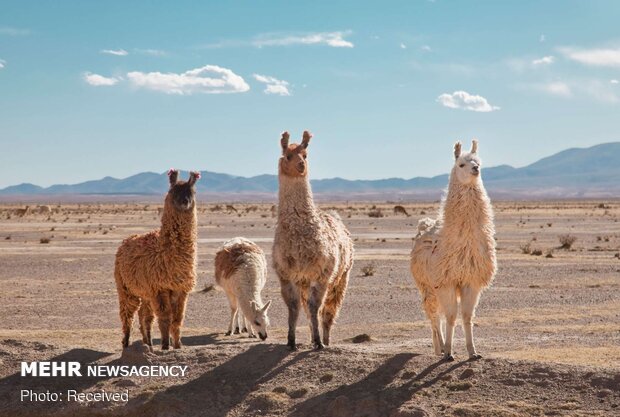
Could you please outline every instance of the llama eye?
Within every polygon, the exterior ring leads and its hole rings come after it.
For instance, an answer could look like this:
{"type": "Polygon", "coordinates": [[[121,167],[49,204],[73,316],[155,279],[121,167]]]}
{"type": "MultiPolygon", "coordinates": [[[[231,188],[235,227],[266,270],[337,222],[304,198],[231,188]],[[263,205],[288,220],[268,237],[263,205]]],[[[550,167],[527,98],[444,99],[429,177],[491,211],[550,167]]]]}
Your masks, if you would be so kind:
{"type": "Polygon", "coordinates": [[[260,322],[257,320],[255,320],[254,323],[255,325],[260,326],[260,322]]]}
{"type": "Polygon", "coordinates": [[[466,165],[464,164],[463,164],[458,165],[462,168],[466,165]]]}
{"type": "Polygon", "coordinates": [[[307,159],[307,155],[304,154],[303,157],[305,159],[307,159]]]}
{"type": "Polygon", "coordinates": [[[288,159],[286,160],[291,161],[292,155],[290,155],[290,154],[285,157],[288,159]]]}

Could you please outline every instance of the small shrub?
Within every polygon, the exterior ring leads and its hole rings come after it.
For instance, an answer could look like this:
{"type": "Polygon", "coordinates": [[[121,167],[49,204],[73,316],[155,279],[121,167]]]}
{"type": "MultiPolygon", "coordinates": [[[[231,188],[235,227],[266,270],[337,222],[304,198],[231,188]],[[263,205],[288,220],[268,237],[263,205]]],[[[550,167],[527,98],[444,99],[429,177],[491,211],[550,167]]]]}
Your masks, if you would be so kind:
{"type": "Polygon", "coordinates": [[[521,252],[524,254],[531,254],[532,250],[531,247],[531,243],[528,242],[528,243],[520,245],[521,252]]]}
{"type": "Polygon", "coordinates": [[[368,216],[372,218],[380,218],[384,217],[384,215],[380,209],[374,209],[368,212],[368,216]]]}
{"type": "Polygon", "coordinates": [[[553,249],[549,249],[546,254],[545,257],[548,258],[554,258],[553,253],[553,249]]]}
{"type": "Polygon", "coordinates": [[[564,234],[559,236],[560,248],[568,250],[572,248],[573,244],[576,242],[577,238],[576,236],[568,234],[564,234]]]}
{"type": "Polygon", "coordinates": [[[362,276],[366,277],[370,276],[374,276],[376,269],[374,265],[375,264],[369,263],[361,268],[361,270],[362,276]]]}
{"type": "Polygon", "coordinates": [[[50,243],[51,239],[46,237],[42,237],[40,240],[41,245],[42,244],[46,244],[50,243]]]}
{"type": "Polygon", "coordinates": [[[541,249],[534,249],[533,251],[532,249],[531,255],[536,256],[541,256],[543,253],[541,249]]]}

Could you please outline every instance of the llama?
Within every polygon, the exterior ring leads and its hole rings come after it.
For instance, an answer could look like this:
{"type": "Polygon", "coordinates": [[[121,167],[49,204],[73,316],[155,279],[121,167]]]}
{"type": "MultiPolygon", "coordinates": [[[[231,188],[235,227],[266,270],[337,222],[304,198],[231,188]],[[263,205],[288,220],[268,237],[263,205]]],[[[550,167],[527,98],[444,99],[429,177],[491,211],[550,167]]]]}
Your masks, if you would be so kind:
{"type": "Polygon", "coordinates": [[[233,334],[233,328],[236,324],[235,334],[241,333],[239,329],[247,328],[250,337],[255,337],[254,328],[262,341],[267,338],[267,328],[269,321],[267,314],[271,301],[263,305],[261,297],[261,292],[266,282],[267,272],[267,263],[263,250],[253,242],[240,236],[226,242],[216,254],[215,261],[215,276],[217,285],[224,289],[229,301],[231,312],[231,317],[227,335],[233,334]]]}
{"type": "Polygon", "coordinates": [[[473,339],[473,320],[481,292],[492,283],[497,267],[494,235],[493,210],[481,178],[481,163],[477,153],[478,142],[473,140],[470,152],[461,153],[461,143],[457,142],[454,147],[455,164],[451,172],[447,194],[444,195],[437,220],[426,218],[419,221],[418,230],[411,256],[411,272],[423,299],[424,310],[431,323],[434,350],[437,355],[443,354],[446,360],[454,360],[452,353],[452,344],[459,303],[468,354],[471,359],[482,358],[476,351],[473,339]],[[446,322],[445,343],[441,322],[444,317],[446,322]]]}
{"type": "Polygon", "coordinates": [[[20,217],[23,217],[30,214],[31,213],[31,209],[28,205],[24,207],[26,208],[21,208],[15,209],[14,214],[20,217]]]}
{"type": "Polygon", "coordinates": [[[279,160],[279,192],[278,215],[273,248],[273,264],[281,284],[281,293],[288,308],[288,347],[296,351],[296,328],[300,305],[303,305],[310,322],[312,342],[316,350],[321,349],[330,343],[330,332],[344,298],[353,261],[353,243],[347,230],[337,213],[325,213],[315,206],[308,176],[307,149],[312,135],[305,130],[301,144],[289,144],[289,132],[283,132],[281,139],[282,155],[279,160]],[[321,342],[319,329],[319,314],[322,327],[323,338],[321,342]]]}
{"type": "Polygon", "coordinates": [[[406,210],[404,206],[400,205],[396,205],[395,207],[394,205],[393,212],[395,214],[403,214],[407,217],[410,217],[409,213],[406,210]]]}
{"type": "Polygon", "coordinates": [[[130,332],[135,312],[138,312],[143,342],[152,347],[151,330],[153,319],[157,317],[161,336],[162,350],[168,350],[171,336],[175,350],[181,347],[181,330],[188,295],[194,287],[196,279],[197,227],[195,184],[200,177],[200,172],[190,172],[189,181],[178,181],[179,171],[171,169],[168,174],[170,187],[165,199],[160,229],[143,235],[133,235],[125,239],[117,251],[115,265],[115,278],[119,299],[120,315],[123,333],[122,347],[126,348],[129,343],[130,332]]]}

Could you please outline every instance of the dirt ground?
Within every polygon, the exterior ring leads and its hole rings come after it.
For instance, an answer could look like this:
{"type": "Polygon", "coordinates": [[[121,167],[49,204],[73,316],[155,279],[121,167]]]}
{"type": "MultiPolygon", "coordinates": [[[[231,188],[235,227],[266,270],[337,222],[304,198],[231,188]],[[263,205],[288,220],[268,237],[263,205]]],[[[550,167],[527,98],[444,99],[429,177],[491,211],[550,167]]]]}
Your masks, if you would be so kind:
{"type": "MultiPolygon", "coordinates": [[[[462,331],[458,327],[455,343],[456,362],[446,363],[432,355],[430,329],[421,309],[419,296],[409,273],[409,255],[417,219],[436,213],[438,202],[403,204],[409,215],[393,213],[394,204],[356,203],[323,204],[340,212],[356,243],[355,263],[346,298],[332,336],[332,346],[321,352],[311,351],[305,317],[300,321],[298,340],[307,344],[293,354],[286,349],[286,310],[272,269],[262,299],[272,300],[270,337],[264,342],[238,335],[224,336],[230,314],[223,291],[201,291],[213,283],[213,256],[224,240],[240,235],[256,241],[265,251],[270,262],[275,220],[272,204],[204,204],[199,206],[199,283],[190,297],[184,326],[183,350],[145,353],[137,342],[121,356],[121,335],[113,273],[114,253],[123,237],[159,227],[158,204],[50,204],[53,213],[18,215],[16,205],[0,205],[0,416],[80,415],[159,416],[419,416],[620,415],[620,201],[566,201],[562,202],[495,202],[499,270],[492,287],[481,296],[474,333],[482,361],[467,362],[462,331]],[[20,361],[75,360],[83,363],[188,365],[187,377],[45,378],[20,377],[20,361]],[[19,399],[22,388],[39,392],[75,389],[81,392],[129,392],[129,402],[32,402],[19,399]],[[369,335],[366,342],[356,343],[359,334],[369,335]],[[569,247],[559,248],[571,238],[577,239],[569,247]]],[[[131,341],[139,340],[136,323],[131,341]]]]}

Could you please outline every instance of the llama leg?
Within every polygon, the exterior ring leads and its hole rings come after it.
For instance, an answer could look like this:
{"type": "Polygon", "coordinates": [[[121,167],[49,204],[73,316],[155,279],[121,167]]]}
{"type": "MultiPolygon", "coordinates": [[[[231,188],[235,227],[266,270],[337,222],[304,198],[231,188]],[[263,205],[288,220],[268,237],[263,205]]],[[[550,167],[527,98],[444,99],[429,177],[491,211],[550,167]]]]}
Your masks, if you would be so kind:
{"type": "Polygon", "coordinates": [[[458,309],[458,305],[455,288],[449,287],[445,288],[440,288],[437,292],[438,300],[446,317],[446,338],[443,351],[444,353],[444,359],[448,361],[453,361],[452,349],[455,325],[458,309]]]}
{"type": "Polygon", "coordinates": [[[172,311],[169,291],[161,291],[157,296],[154,308],[157,312],[158,323],[161,335],[162,350],[168,350],[170,342],[170,325],[172,317],[172,311]]]}
{"type": "Polygon", "coordinates": [[[143,343],[149,346],[152,346],[152,336],[151,338],[152,323],[154,319],[154,314],[152,310],[148,301],[143,301],[138,311],[140,322],[140,328],[143,338],[143,343]]]}
{"type": "Polygon", "coordinates": [[[240,311],[238,315],[238,321],[239,333],[247,333],[248,331],[248,323],[242,311],[240,311]]]}
{"type": "Polygon", "coordinates": [[[426,288],[422,291],[423,299],[423,305],[425,312],[431,323],[433,348],[436,355],[441,356],[443,352],[444,342],[443,333],[441,327],[441,318],[439,314],[438,303],[437,297],[433,288],[426,288]]]}
{"type": "Polygon", "coordinates": [[[345,272],[335,284],[334,287],[329,289],[326,296],[322,311],[322,319],[323,341],[324,345],[329,346],[330,342],[330,333],[332,325],[337,317],[342,304],[348,283],[350,270],[345,272]]]}
{"type": "Polygon", "coordinates": [[[310,315],[310,319],[312,331],[312,337],[314,348],[317,350],[323,349],[324,345],[321,340],[319,329],[319,310],[323,304],[327,290],[327,285],[321,283],[315,282],[310,288],[308,300],[308,308],[310,315]]]}
{"type": "Polygon", "coordinates": [[[441,321],[439,316],[437,314],[430,318],[432,330],[433,343],[434,351],[435,355],[441,356],[443,352],[444,346],[444,340],[441,327],[441,321]]]}
{"type": "Polygon", "coordinates": [[[172,301],[172,322],[170,328],[173,341],[173,345],[174,349],[178,349],[182,347],[181,338],[181,330],[183,323],[188,296],[188,293],[184,292],[173,292],[171,297],[172,301]]]}
{"type": "Polygon", "coordinates": [[[300,292],[296,285],[290,282],[281,280],[281,293],[288,308],[289,315],[288,316],[288,337],[287,346],[292,350],[297,350],[296,341],[296,328],[299,314],[300,302],[300,292]]]}
{"type": "Polygon", "coordinates": [[[482,356],[477,353],[475,347],[473,339],[473,319],[475,315],[475,311],[479,298],[480,292],[480,288],[473,288],[469,286],[464,286],[461,291],[461,310],[464,333],[465,333],[466,345],[470,359],[480,359],[482,356]]]}
{"type": "Polygon", "coordinates": [[[140,299],[132,295],[123,287],[118,289],[119,301],[119,311],[122,327],[123,335],[122,344],[123,348],[128,347],[129,343],[131,329],[135,312],[137,311],[140,305],[140,299]]]}
{"type": "Polygon", "coordinates": [[[237,321],[237,314],[240,313],[238,310],[237,301],[235,296],[227,293],[228,298],[231,312],[231,316],[228,330],[225,335],[228,336],[232,334],[233,334],[233,329],[236,325],[237,321]]]}

